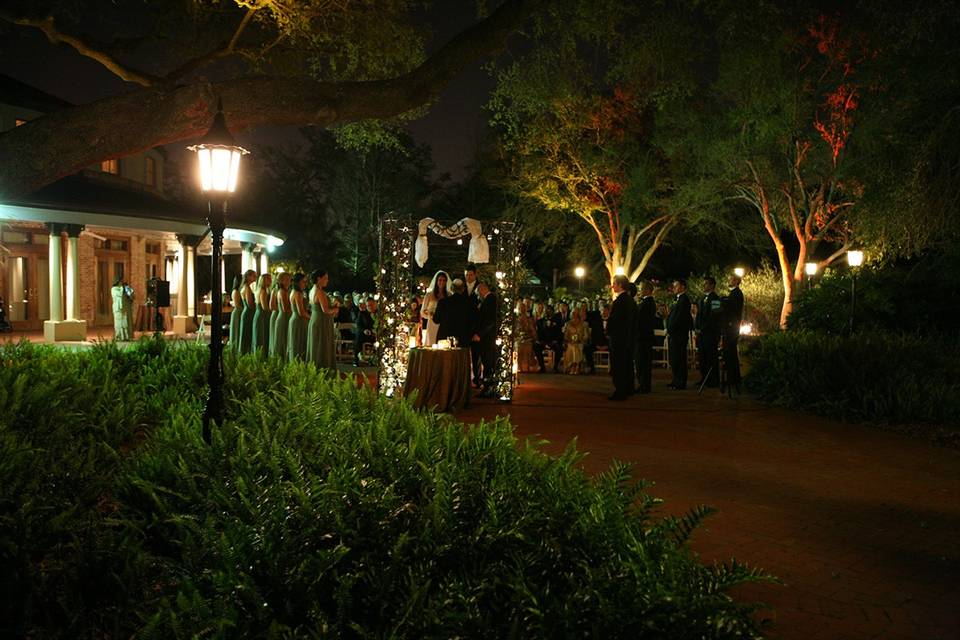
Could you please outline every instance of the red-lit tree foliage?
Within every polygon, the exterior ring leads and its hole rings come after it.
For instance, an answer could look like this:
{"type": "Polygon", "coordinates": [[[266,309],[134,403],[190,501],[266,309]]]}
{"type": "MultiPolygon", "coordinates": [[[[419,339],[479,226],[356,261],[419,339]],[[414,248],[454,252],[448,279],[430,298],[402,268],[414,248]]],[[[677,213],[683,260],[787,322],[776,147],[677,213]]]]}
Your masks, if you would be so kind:
{"type": "Polygon", "coordinates": [[[820,270],[845,254],[850,242],[849,214],[863,188],[853,179],[844,179],[841,170],[845,151],[854,129],[862,90],[856,78],[858,68],[868,56],[866,47],[842,30],[840,19],[822,16],[795,40],[799,54],[798,72],[796,121],[778,145],[783,153],[782,170],[764,171],[754,159],[746,160],[748,171],[738,188],[738,195],[756,208],[776,251],[782,275],[784,298],[780,321],[784,327],[792,310],[794,291],[806,276],[805,265],[824,243],[835,249],[831,254],[817,261],[820,270]],[[792,260],[783,236],[784,231],[793,236],[798,247],[796,259],[792,260]]]}

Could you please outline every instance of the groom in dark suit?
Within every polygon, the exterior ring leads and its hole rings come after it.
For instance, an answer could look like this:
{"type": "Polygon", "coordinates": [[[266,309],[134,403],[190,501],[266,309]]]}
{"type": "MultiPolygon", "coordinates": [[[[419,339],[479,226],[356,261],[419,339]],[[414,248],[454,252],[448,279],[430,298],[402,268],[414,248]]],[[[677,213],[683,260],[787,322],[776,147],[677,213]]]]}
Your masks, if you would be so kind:
{"type": "Polygon", "coordinates": [[[482,363],[482,375],[483,387],[479,397],[495,397],[497,351],[496,340],[498,325],[498,313],[496,296],[492,293],[488,284],[480,279],[477,288],[480,300],[479,317],[476,333],[473,338],[474,343],[477,343],[482,363]]]}
{"type": "Polygon", "coordinates": [[[439,324],[437,336],[438,340],[455,337],[459,347],[466,347],[470,345],[472,337],[476,332],[478,311],[472,300],[465,295],[465,286],[463,280],[455,279],[452,283],[453,294],[439,300],[434,315],[434,322],[439,324]]]}
{"type": "Polygon", "coordinates": [[[614,392],[608,399],[621,402],[634,393],[634,381],[633,360],[637,309],[635,303],[628,293],[630,283],[626,276],[615,276],[612,285],[612,290],[615,297],[607,323],[607,332],[610,356],[610,370],[614,386],[614,392]]]}
{"type": "Polygon", "coordinates": [[[635,353],[635,362],[638,387],[637,392],[642,394],[651,393],[652,362],[655,333],[658,322],[656,303],[653,294],[653,286],[648,282],[643,282],[640,287],[640,301],[637,312],[637,331],[635,353]]]}

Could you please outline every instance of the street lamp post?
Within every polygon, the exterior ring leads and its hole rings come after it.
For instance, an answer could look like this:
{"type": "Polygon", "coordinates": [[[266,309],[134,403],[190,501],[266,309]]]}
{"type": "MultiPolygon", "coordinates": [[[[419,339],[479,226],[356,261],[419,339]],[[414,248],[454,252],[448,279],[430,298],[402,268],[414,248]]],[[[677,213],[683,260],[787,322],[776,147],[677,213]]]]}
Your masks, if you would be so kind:
{"type": "Polygon", "coordinates": [[[805,272],[807,276],[807,287],[808,291],[811,287],[813,277],[817,274],[818,268],[818,264],[815,262],[807,262],[805,265],[805,272]]]}
{"type": "Polygon", "coordinates": [[[228,197],[236,190],[241,157],[249,152],[238,145],[227,128],[222,108],[222,102],[218,100],[217,111],[210,129],[198,144],[187,148],[197,153],[201,190],[207,199],[208,206],[207,223],[210,229],[212,245],[211,270],[211,311],[210,354],[208,366],[208,395],[202,421],[202,433],[204,441],[209,444],[211,440],[211,423],[223,424],[223,370],[222,366],[223,338],[222,320],[221,263],[228,197]]]}
{"type": "Polygon", "coordinates": [[[581,266],[577,266],[574,271],[575,274],[578,279],[578,292],[582,292],[582,281],[585,274],[585,269],[581,266]]]}
{"type": "Polygon", "coordinates": [[[863,264],[863,252],[858,250],[852,250],[847,252],[847,258],[848,264],[851,268],[852,275],[851,298],[851,308],[849,324],[849,328],[851,333],[853,332],[855,325],[856,288],[856,281],[858,268],[863,264]]]}

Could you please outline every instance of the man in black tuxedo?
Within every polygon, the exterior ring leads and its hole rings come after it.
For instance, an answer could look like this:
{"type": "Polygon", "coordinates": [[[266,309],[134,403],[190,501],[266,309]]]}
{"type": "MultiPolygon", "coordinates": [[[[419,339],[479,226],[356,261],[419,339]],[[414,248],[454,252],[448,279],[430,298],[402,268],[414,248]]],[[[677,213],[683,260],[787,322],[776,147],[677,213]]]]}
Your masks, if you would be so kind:
{"type": "Polygon", "coordinates": [[[637,326],[635,356],[635,364],[638,388],[637,392],[642,394],[651,393],[652,363],[655,332],[658,322],[656,303],[653,297],[653,286],[648,282],[643,282],[640,287],[640,301],[637,311],[637,326]]]}
{"type": "Polygon", "coordinates": [[[738,352],[738,343],[743,316],[744,298],[739,286],[742,278],[734,274],[730,278],[729,282],[730,292],[723,300],[722,309],[723,316],[722,349],[724,364],[727,374],[727,383],[739,391],[741,379],[738,352]]]}
{"type": "Polygon", "coordinates": [[[673,291],[676,296],[676,300],[670,311],[667,321],[667,327],[669,359],[672,372],[672,381],[668,386],[673,389],[682,390],[686,388],[689,332],[692,328],[691,303],[686,292],[686,281],[681,278],[674,280],[673,291]]]}
{"type": "Polygon", "coordinates": [[[455,279],[452,283],[453,294],[438,301],[433,320],[439,324],[437,339],[443,339],[455,337],[459,347],[466,347],[471,344],[471,340],[477,329],[477,322],[478,310],[470,298],[465,295],[465,286],[463,280],[455,279]]]}
{"type": "Polygon", "coordinates": [[[699,300],[695,325],[698,337],[697,345],[698,363],[701,378],[697,383],[697,387],[704,384],[709,387],[718,387],[719,373],[719,364],[718,353],[722,323],[721,300],[715,291],[716,281],[713,277],[707,276],[704,280],[704,296],[699,300]]]}
{"type": "Polygon", "coordinates": [[[607,399],[618,401],[626,400],[634,391],[633,359],[637,309],[635,303],[628,293],[629,281],[625,276],[615,276],[612,286],[613,293],[616,297],[612,305],[607,325],[607,332],[610,355],[610,370],[615,392],[607,399]]]}
{"type": "MultiPolygon", "coordinates": [[[[477,287],[478,283],[477,274],[477,268],[475,264],[469,263],[464,270],[465,291],[465,295],[471,302],[475,308],[479,309],[480,301],[477,287]]],[[[478,345],[468,342],[471,353],[471,357],[473,377],[473,383],[475,387],[480,387],[482,382],[481,375],[481,356],[478,345]]]]}
{"type": "Polygon", "coordinates": [[[479,315],[476,332],[472,339],[479,345],[483,370],[483,388],[479,397],[495,397],[497,350],[496,340],[498,325],[498,313],[496,296],[492,293],[488,284],[480,279],[477,288],[480,300],[479,315]]]}
{"type": "Polygon", "coordinates": [[[367,343],[374,343],[376,338],[375,333],[375,326],[373,315],[376,311],[376,301],[371,296],[365,304],[361,304],[356,318],[354,346],[354,366],[361,366],[360,357],[362,354],[363,345],[367,343]]]}

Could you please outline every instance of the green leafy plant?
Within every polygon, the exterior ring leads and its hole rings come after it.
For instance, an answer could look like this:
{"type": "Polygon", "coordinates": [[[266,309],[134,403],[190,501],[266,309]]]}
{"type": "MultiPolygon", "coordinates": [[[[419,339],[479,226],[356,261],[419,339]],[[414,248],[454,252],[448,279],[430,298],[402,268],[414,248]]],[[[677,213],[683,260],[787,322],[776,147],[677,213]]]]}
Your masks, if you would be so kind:
{"type": "Polygon", "coordinates": [[[542,454],[537,443],[518,443],[504,419],[467,428],[447,416],[415,412],[405,401],[389,401],[310,366],[248,356],[227,359],[226,420],[208,447],[199,438],[205,348],[149,342],[127,351],[108,345],[81,354],[22,344],[0,348],[0,443],[0,552],[4,563],[1,635],[40,637],[563,637],[572,635],[701,638],[759,637],[752,604],[735,601],[727,592],[732,586],[771,578],[738,562],[705,567],[690,551],[687,540],[710,509],[701,506],[680,517],[657,516],[658,503],[622,463],[593,478],[579,470],[580,456],[572,446],[558,458],[542,454]]]}

